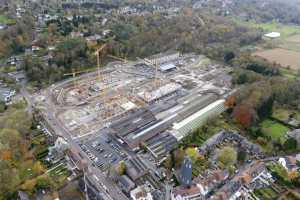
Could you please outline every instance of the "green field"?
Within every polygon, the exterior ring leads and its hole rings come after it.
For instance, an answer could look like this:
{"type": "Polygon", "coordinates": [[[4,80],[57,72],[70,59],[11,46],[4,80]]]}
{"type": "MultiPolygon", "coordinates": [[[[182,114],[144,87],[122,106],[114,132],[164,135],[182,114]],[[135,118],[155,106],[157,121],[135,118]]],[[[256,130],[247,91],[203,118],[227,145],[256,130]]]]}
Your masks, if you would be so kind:
{"type": "Polygon", "coordinates": [[[273,112],[272,117],[278,120],[284,121],[290,119],[288,118],[292,115],[293,118],[300,121],[300,113],[297,111],[288,109],[280,108],[273,108],[273,112]]]}
{"type": "Polygon", "coordinates": [[[249,21],[247,22],[243,22],[243,24],[247,25],[250,27],[262,29],[266,32],[280,32],[281,34],[281,38],[285,39],[286,38],[292,35],[299,34],[300,32],[300,26],[290,25],[285,25],[278,23],[272,22],[274,23],[258,23],[253,21],[249,21]]]}
{"type": "Polygon", "coordinates": [[[292,80],[299,80],[300,78],[299,73],[294,70],[289,69],[285,68],[280,68],[280,73],[285,77],[292,80]]]}
{"type": "Polygon", "coordinates": [[[292,35],[299,34],[300,32],[300,26],[283,24],[277,23],[278,22],[261,23],[254,21],[245,21],[235,18],[231,18],[233,21],[239,24],[249,26],[247,27],[261,29],[265,32],[280,32],[281,34],[281,38],[285,39],[286,38],[292,35]]]}
{"type": "Polygon", "coordinates": [[[15,22],[15,20],[9,18],[3,15],[0,15],[0,24],[7,24],[8,25],[16,23],[15,22]]]}
{"type": "Polygon", "coordinates": [[[274,121],[267,119],[269,120],[264,120],[261,124],[261,129],[263,134],[267,136],[271,137],[271,138],[276,140],[281,138],[285,136],[285,135],[289,129],[289,128],[281,124],[274,121]]]}

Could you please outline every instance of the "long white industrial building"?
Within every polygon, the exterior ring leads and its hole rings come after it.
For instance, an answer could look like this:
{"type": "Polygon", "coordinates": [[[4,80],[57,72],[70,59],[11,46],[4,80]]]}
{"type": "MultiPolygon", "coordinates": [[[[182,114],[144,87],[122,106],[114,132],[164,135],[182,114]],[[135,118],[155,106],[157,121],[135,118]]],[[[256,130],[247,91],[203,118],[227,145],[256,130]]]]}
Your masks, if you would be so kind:
{"type": "Polygon", "coordinates": [[[210,118],[219,114],[226,110],[226,108],[224,104],[225,100],[221,99],[214,102],[190,116],[183,120],[177,123],[174,123],[173,126],[172,133],[175,138],[179,141],[193,131],[194,131],[202,125],[210,118]]]}

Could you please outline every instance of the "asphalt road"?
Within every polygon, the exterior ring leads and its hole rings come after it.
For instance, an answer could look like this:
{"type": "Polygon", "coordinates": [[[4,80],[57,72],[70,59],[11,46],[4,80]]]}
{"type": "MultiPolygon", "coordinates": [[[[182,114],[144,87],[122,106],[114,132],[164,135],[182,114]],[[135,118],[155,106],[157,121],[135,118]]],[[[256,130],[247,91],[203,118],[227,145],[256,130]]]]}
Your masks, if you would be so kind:
{"type": "MultiPolygon", "coordinates": [[[[87,171],[86,175],[87,177],[103,195],[104,199],[113,200],[126,200],[129,198],[124,195],[119,187],[113,182],[103,173],[99,169],[92,166],[93,161],[89,159],[87,155],[82,150],[80,146],[76,143],[72,137],[71,133],[67,131],[57,118],[56,119],[55,112],[56,110],[55,105],[52,104],[50,95],[48,95],[45,100],[44,105],[45,109],[42,113],[45,120],[52,129],[56,135],[58,135],[66,139],[72,149],[81,154],[76,156],[80,157],[84,157],[87,162],[87,171]]],[[[21,93],[26,100],[28,104],[28,111],[31,112],[35,104],[33,99],[26,89],[24,82],[21,89],[21,93]]],[[[48,90],[52,90],[58,86],[53,84],[48,90]]],[[[65,84],[68,81],[63,81],[57,85],[65,84]]],[[[48,91],[47,94],[51,94],[48,91]]]]}

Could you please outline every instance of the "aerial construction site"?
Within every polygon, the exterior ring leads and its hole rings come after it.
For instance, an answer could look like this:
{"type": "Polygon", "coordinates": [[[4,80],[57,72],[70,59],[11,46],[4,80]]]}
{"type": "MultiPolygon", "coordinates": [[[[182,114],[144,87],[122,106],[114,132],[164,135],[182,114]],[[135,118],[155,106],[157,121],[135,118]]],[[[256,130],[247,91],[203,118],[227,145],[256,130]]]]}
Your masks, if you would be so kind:
{"type": "Polygon", "coordinates": [[[86,73],[54,85],[36,97],[38,105],[47,109],[50,105],[61,126],[71,134],[73,139],[80,139],[90,135],[99,135],[103,131],[115,137],[120,141],[127,143],[129,147],[133,149],[157,135],[163,133],[169,135],[179,140],[201,123],[205,122],[207,112],[211,112],[210,108],[220,107],[218,113],[224,109],[223,100],[231,91],[231,78],[229,74],[230,68],[212,62],[207,58],[201,55],[191,54],[181,54],[177,52],[167,52],[135,61],[120,61],[109,63],[107,66],[93,72],[86,73]]]}

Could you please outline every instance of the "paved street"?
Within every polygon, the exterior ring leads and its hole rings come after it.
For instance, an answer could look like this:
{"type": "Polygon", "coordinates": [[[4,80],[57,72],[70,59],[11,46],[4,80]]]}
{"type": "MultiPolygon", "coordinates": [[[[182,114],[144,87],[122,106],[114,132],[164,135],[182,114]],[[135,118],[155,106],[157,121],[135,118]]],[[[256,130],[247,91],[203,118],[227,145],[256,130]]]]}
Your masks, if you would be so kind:
{"type": "MultiPolygon", "coordinates": [[[[73,140],[71,133],[69,133],[57,119],[55,115],[56,107],[48,100],[52,97],[48,96],[45,99],[45,109],[42,113],[44,118],[47,123],[57,135],[61,136],[66,139],[72,149],[73,149],[81,155],[80,157],[84,156],[84,159],[88,161],[88,169],[87,178],[94,184],[97,189],[103,193],[105,199],[112,200],[120,200],[120,199],[124,200],[129,199],[121,191],[119,187],[115,183],[108,179],[104,173],[100,169],[93,167],[93,161],[85,154],[77,143],[73,140]]],[[[32,113],[32,108],[34,107],[35,103],[30,95],[26,89],[24,83],[23,84],[21,89],[21,93],[28,103],[28,111],[32,113]]],[[[58,85],[52,85],[51,89],[55,88],[58,85]]],[[[65,84],[65,81],[58,84],[65,84]]]]}

